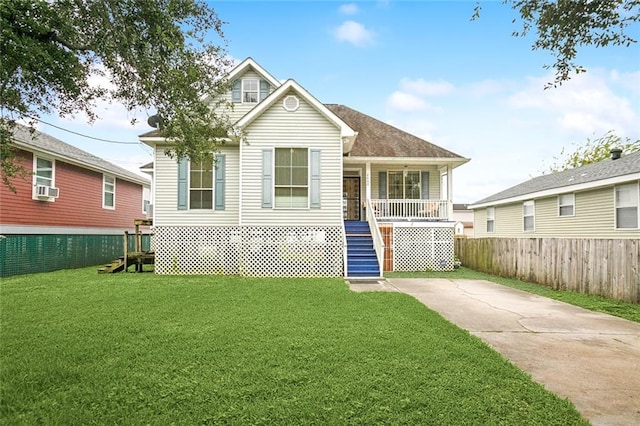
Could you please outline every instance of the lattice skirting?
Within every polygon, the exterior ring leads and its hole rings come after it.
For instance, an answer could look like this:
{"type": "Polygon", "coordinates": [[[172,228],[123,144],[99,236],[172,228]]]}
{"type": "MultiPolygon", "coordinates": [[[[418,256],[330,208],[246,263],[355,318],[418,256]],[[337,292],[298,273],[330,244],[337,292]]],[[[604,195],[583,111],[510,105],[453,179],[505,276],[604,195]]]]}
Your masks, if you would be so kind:
{"type": "Polygon", "coordinates": [[[280,276],[284,277],[305,276],[343,276],[343,240],[341,227],[209,227],[186,226],[166,227],[160,226],[155,228],[154,242],[156,251],[155,264],[155,272],[163,274],[239,274],[249,276],[280,276]]]}
{"type": "Polygon", "coordinates": [[[393,265],[394,271],[423,271],[427,270],[440,271],[453,271],[454,251],[454,228],[434,227],[394,227],[393,234],[394,249],[393,254],[393,265]]]}

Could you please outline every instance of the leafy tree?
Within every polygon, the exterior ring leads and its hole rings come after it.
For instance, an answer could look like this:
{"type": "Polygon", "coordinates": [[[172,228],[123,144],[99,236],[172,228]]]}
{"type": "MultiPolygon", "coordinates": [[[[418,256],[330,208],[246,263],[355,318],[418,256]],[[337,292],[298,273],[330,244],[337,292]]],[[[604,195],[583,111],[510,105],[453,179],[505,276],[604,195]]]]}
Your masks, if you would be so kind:
{"type": "MultiPolygon", "coordinates": [[[[640,21],[640,0],[503,0],[504,4],[510,5],[519,15],[522,22],[521,30],[512,32],[514,36],[524,37],[535,31],[537,37],[532,46],[533,51],[540,49],[549,51],[555,58],[555,64],[543,66],[547,69],[551,68],[555,70],[555,81],[548,86],[557,86],[570,79],[571,74],[586,72],[585,68],[575,62],[579,48],[585,46],[603,47],[608,45],[621,46],[629,46],[637,41],[626,32],[630,25],[640,21]]],[[[472,20],[479,17],[481,7],[477,3],[472,20]]]]}
{"type": "Polygon", "coordinates": [[[574,168],[598,162],[611,157],[611,151],[614,149],[620,149],[623,156],[624,155],[640,150],[640,139],[633,141],[629,138],[623,138],[616,135],[613,131],[609,131],[605,135],[595,139],[587,138],[587,142],[581,145],[574,144],[575,150],[568,153],[564,147],[559,157],[554,157],[555,163],[547,170],[550,172],[557,172],[574,168]]]}
{"type": "Polygon", "coordinates": [[[0,0],[0,163],[3,183],[10,186],[10,179],[20,174],[20,168],[13,163],[12,129],[18,121],[37,120],[42,114],[57,113],[62,117],[84,112],[92,122],[96,118],[95,107],[98,99],[123,104],[133,117],[143,111],[149,115],[155,111],[162,119],[162,134],[178,143],[171,153],[179,157],[204,158],[215,148],[214,137],[227,127],[224,118],[217,116],[202,100],[204,95],[215,95],[224,90],[224,74],[230,64],[222,29],[223,23],[214,11],[203,0],[0,0]],[[217,40],[217,45],[204,39],[211,36],[217,40]],[[95,84],[106,79],[110,84],[95,84]]]}

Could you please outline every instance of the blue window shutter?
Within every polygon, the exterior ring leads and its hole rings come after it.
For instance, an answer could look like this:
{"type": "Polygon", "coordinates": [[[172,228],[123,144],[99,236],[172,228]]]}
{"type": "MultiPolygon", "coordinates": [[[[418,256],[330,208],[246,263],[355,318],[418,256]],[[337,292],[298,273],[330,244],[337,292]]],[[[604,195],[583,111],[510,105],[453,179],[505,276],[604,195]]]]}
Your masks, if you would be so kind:
{"type": "Polygon", "coordinates": [[[422,171],[421,174],[421,198],[424,199],[429,199],[429,172],[422,171]]]}
{"type": "Polygon", "coordinates": [[[178,189],[177,210],[187,210],[188,206],[188,158],[182,158],[178,163],[178,189]]]}
{"type": "Polygon", "coordinates": [[[272,204],[273,182],[272,174],[273,152],[271,149],[264,149],[262,152],[262,208],[271,208],[273,203],[272,204]]]}
{"type": "Polygon", "coordinates": [[[386,199],[387,197],[387,173],[383,171],[379,172],[379,198],[382,199],[386,199]]]}
{"type": "Polygon", "coordinates": [[[310,152],[310,183],[309,188],[310,204],[310,208],[321,208],[321,188],[320,186],[321,154],[320,150],[312,149],[310,152]]]}
{"type": "Polygon", "coordinates": [[[232,91],[232,102],[235,103],[241,103],[241,80],[237,80],[233,82],[232,91]]]}
{"type": "Polygon", "coordinates": [[[216,155],[215,174],[215,210],[225,210],[225,166],[225,155],[223,154],[216,155]]]}
{"type": "Polygon", "coordinates": [[[268,82],[264,80],[260,80],[260,101],[261,101],[267,97],[269,93],[269,84],[268,82]]]}

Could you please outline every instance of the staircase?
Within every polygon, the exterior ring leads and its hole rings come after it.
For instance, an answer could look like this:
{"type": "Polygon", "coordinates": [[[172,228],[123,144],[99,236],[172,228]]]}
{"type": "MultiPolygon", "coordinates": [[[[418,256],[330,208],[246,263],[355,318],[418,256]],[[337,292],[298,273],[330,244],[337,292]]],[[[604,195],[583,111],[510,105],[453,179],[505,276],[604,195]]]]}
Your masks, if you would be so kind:
{"type": "Polygon", "coordinates": [[[119,272],[125,270],[125,265],[124,256],[121,256],[119,259],[115,260],[108,264],[98,269],[98,273],[112,273],[119,272]]]}
{"type": "Polygon", "coordinates": [[[347,243],[347,277],[380,277],[380,271],[375,250],[373,245],[373,241],[368,223],[361,221],[344,221],[347,243]]]}

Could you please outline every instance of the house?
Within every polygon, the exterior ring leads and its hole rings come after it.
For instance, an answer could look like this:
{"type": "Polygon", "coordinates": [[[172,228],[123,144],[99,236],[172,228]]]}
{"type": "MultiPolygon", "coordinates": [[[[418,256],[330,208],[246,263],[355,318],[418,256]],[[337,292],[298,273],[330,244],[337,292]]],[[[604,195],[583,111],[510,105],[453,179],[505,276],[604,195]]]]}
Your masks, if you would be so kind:
{"type": "Polygon", "coordinates": [[[454,169],[469,160],[343,105],[323,104],[294,80],[279,81],[249,57],[228,74],[230,89],[223,99],[234,107],[226,112],[240,138],[224,138],[212,164],[171,158],[164,153],[171,142],[162,137],[161,129],[141,135],[140,140],[154,148],[153,181],[153,211],[156,272],[182,274],[240,274],[252,276],[319,276],[380,277],[384,270],[453,269],[452,175],[454,169]]]}
{"type": "Polygon", "coordinates": [[[469,207],[474,213],[475,237],[547,238],[595,238],[640,239],[640,188],[640,151],[620,157],[616,150],[611,158],[592,164],[556,173],[540,176],[517,185],[478,201],[469,207]]]}
{"type": "Polygon", "coordinates": [[[456,237],[457,236],[473,237],[473,231],[474,217],[473,211],[468,209],[469,204],[455,203],[453,205],[453,219],[455,222],[455,226],[454,228],[456,237]]]}
{"type": "Polygon", "coordinates": [[[133,229],[134,219],[146,216],[143,192],[148,190],[150,183],[148,179],[124,169],[41,132],[31,133],[27,127],[18,125],[14,132],[16,154],[15,161],[28,171],[27,177],[12,179],[15,192],[0,184],[0,276],[12,275],[94,265],[110,260],[122,254],[123,231],[133,229]]]}

